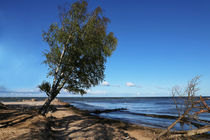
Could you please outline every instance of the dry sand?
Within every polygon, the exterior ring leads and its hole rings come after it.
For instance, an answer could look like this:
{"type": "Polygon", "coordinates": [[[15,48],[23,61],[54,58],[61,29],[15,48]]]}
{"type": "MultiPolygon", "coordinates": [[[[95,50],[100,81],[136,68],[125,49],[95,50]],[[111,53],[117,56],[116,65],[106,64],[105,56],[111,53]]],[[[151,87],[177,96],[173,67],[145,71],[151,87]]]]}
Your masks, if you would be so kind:
{"type": "Polygon", "coordinates": [[[139,126],[114,120],[101,118],[96,116],[91,115],[86,112],[78,110],[73,107],[64,107],[69,104],[56,100],[51,104],[57,105],[57,110],[54,112],[50,112],[44,117],[37,113],[36,106],[41,106],[45,101],[34,101],[12,102],[4,102],[5,105],[9,105],[11,107],[4,109],[0,109],[0,140],[27,140],[31,139],[44,140],[52,140],[56,139],[61,140],[71,139],[76,140],[136,140],[151,140],[155,135],[155,134],[160,132],[162,130],[152,128],[139,126]],[[34,106],[30,108],[25,108],[26,105],[34,106]]]}

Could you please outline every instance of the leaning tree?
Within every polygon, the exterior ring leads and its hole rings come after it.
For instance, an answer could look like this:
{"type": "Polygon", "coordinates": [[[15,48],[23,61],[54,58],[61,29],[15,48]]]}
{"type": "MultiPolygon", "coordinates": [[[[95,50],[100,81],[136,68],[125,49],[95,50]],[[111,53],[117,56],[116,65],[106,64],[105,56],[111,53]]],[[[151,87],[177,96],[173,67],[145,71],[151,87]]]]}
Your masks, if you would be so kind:
{"type": "Polygon", "coordinates": [[[88,10],[88,4],[86,0],[79,0],[72,4],[69,9],[61,14],[61,19],[59,23],[51,24],[47,32],[43,32],[43,39],[47,42],[49,46],[48,50],[43,53],[47,59],[43,62],[49,66],[49,71],[48,76],[53,77],[53,81],[49,82],[44,81],[39,87],[41,91],[45,92],[48,96],[47,100],[41,108],[40,113],[44,116],[47,112],[50,104],[53,99],[60,93],[61,89],[64,89],[71,93],[81,94],[85,94],[87,89],[98,84],[103,81],[104,77],[105,64],[107,59],[112,53],[116,48],[117,44],[117,40],[113,33],[107,31],[107,26],[110,21],[109,19],[103,16],[102,10],[99,6],[93,10],[88,10]]]}

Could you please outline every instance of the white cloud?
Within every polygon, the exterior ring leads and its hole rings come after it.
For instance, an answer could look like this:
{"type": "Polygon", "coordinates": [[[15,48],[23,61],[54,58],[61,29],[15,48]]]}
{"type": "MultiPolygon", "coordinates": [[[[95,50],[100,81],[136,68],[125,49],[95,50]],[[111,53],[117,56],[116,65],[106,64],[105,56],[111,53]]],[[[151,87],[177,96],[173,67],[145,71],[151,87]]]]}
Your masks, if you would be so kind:
{"type": "Polygon", "coordinates": [[[136,85],[130,82],[128,82],[127,81],[126,86],[131,87],[135,87],[136,85]]]}
{"type": "Polygon", "coordinates": [[[94,95],[99,95],[97,94],[104,95],[107,93],[107,92],[103,90],[94,90],[96,91],[91,90],[87,90],[87,93],[94,95]]]}
{"type": "Polygon", "coordinates": [[[9,90],[6,88],[2,86],[0,86],[0,92],[3,93],[1,92],[8,93],[39,93],[40,92],[38,88],[30,89],[19,89],[13,90],[9,90]]]}
{"type": "Polygon", "coordinates": [[[5,88],[0,87],[1,88],[0,91],[0,95],[3,97],[37,97],[42,96],[40,97],[46,96],[45,93],[41,93],[38,88],[30,89],[20,89],[12,90],[8,90],[5,88]],[[1,89],[5,89],[6,90],[1,90],[1,89]]]}
{"type": "Polygon", "coordinates": [[[105,81],[104,81],[100,84],[103,86],[110,86],[109,82],[105,81]]]}
{"type": "Polygon", "coordinates": [[[127,82],[126,85],[128,87],[132,87],[141,88],[141,86],[139,85],[137,85],[131,82],[127,82]]]}
{"type": "Polygon", "coordinates": [[[113,85],[106,81],[103,81],[101,84],[101,86],[109,86],[116,87],[120,87],[120,85],[113,85]]]}
{"type": "Polygon", "coordinates": [[[1,97],[46,97],[48,96],[44,93],[36,92],[26,92],[28,93],[24,92],[11,92],[13,91],[9,92],[1,93],[1,97]]]}
{"type": "Polygon", "coordinates": [[[18,89],[12,92],[14,92],[27,93],[39,92],[40,91],[39,88],[34,88],[36,89],[18,89]]]}

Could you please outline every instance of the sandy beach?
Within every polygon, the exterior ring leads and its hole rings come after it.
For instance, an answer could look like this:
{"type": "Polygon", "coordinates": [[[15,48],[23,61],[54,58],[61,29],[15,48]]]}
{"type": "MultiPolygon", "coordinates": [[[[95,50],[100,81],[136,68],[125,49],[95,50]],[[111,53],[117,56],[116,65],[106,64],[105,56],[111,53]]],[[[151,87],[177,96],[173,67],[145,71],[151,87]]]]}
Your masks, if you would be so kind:
{"type": "MultiPolygon", "coordinates": [[[[163,130],[158,128],[146,127],[129,123],[124,122],[119,120],[115,120],[103,118],[93,115],[92,116],[90,112],[78,109],[68,103],[62,102],[56,99],[51,103],[50,111],[44,116],[38,114],[38,110],[44,103],[44,101],[36,101],[33,99],[29,100],[25,100],[18,102],[3,102],[3,104],[0,104],[0,140],[64,140],[126,140],[151,140],[160,134],[163,130]]],[[[210,136],[193,136],[195,137],[181,138],[177,139],[184,140],[207,140],[210,136]]],[[[169,139],[166,137],[161,137],[162,140],[169,139]]]]}
{"type": "Polygon", "coordinates": [[[102,118],[95,116],[89,114],[89,113],[77,109],[67,103],[61,102],[57,100],[53,101],[52,105],[56,106],[57,109],[48,113],[45,117],[38,114],[36,108],[42,105],[45,101],[37,101],[29,100],[31,101],[13,102],[4,102],[2,103],[8,107],[0,110],[0,140],[33,139],[42,139],[40,140],[49,139],[59,139],[63,140],[70,139],[81,140],[85,139],[92,140],[97,140],[101,139],[108,140],[119,140],[123,139],[134,140],[151,140],[155,135],[161,131],[160,129],[145,127],[127,123],[120,121],[102,118]]]}

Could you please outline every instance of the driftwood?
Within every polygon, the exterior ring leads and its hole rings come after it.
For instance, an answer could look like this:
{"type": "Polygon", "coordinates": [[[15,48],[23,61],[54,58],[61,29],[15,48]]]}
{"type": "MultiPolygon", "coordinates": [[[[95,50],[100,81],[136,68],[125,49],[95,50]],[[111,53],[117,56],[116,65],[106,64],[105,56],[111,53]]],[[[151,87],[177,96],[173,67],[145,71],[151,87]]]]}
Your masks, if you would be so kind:
{"type": "Polygon", "coordinates": [[[155,139],[154,137],[154,140],[158,139],[162,136],[169,132],[171,128],[172,128],[186,116],[187,113],[188,115],[188,112],[193,108],[191,108],[186,111],[185,112],[182,116],[181,116],[174,122],[165,130],[159,134],[155,139]]]}
{"type": "Polygon", "coordinates": [[[179,118],[174,122],[165,130],[156,137],[153,139],[158,139],[162,136],[166,135],[168,133],[170,134],[170,138],[175,138],[183,136],[183,137],[196,135],[198,134],[202,134],[207,132],[210,130],[210,126],[208,121],[199,120],[198,115],[205,112],[206,113],[210,113],[210,108],[205,101],[205,100],[209,100],[210,98],[203,98],[201,95],[199,99],[195,96],[197,91],[200,89],[196,87],[198,86],[200,76],[197,76],[191,80],[188,84],[186,88],[186,89],[183,90],[178,87],[174,87],[172,90],[172,94],[175,105],[178,112],[179,118]],[[199,129],[195,129],[186,131],[176,132],[176,134],[172,134],[175,132],[169,132],[178,122],[183,123],[187,123],[195,125],[199,129]],[[191,120],[198,122],[203,122],[206,124],[204,125],[198,125],[199,123],[192,122],[191,120]]]}
{"type": "Polygon", "coordinates": [[[198,129],[195,129],[186,131],[182,132],[184,131],[180,132],[175,132],[177,133],[179,134],[174,134],[168,137],[169,139],[173,138],[182,137],[187,137],[199,134],[202,134],[210,131],[210,125],[209,125],[202,127],[198,129]]]}
{"type": "MultiPolygon", "coordinates": [[[[204,101],[209,99],[210,99],[210,98],[204,98],[201,96],[200,95],[200,100],[196,101],[194,101],[192,106],[185,111],[178,119],[174,122],[165,130],[156,137],[155,136],[154,140],[158,139],[162,136],[168,133],[170,130],[171,129],[179,122],[183,120],[188,113],[194,108],[196,104],[200,104],[201,106],[200,107],[200,111],[196,112],[195,111],[195,115],[200,114],[206,112],[210,113],[210,107],[208,107],[207,103],[204,101]],[[200,103],[201,103],[203,104],[201,105],[200,103]]],[[[175,132],[179,134],[172,134],[168,137],[171,138],[184,137],[191,136],[199,134],[202,134],[210,131],[210,125],[206,125],[208,126],[204,126],[200,128],[186,131],[179,131],[175,132]]]]}
{"type": "MultiPolygon", "coordinates": [[[[188,117],[184,117],[180,120],[183,122],[183,121],[189,123],[198,128],[205,126],[204,125],[200,123],[206,123],[210,124],[210,121],[199,119],[198,121],[196,118],[192,119],[188,117]]],[[[163,115],[153,114],[139,113],[129,112],[130,114],[144,116],[156,118],[169,119],[177,120],[179,117],[180,116],[163,115]]]]}
{"type": "Polygon", "coordinates": [[[210,113],[210,107],[208,107],[207,102],[206,104],[205,100],[209,100],[210,98],[202,98],[202,96],[200,96],[200,101],[203,105],[204,106],[199,109],[202,109],[194,114],[207,113],[207,112],[210,113]]]}

